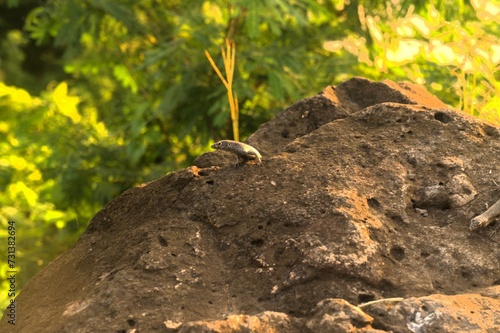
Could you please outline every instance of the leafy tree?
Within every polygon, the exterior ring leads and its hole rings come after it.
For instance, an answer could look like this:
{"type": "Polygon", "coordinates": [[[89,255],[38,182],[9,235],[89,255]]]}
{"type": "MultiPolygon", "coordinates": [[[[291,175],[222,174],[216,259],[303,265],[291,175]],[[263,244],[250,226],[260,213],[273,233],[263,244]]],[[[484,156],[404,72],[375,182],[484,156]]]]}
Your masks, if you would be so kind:
{"type": "MultiPolygon", "coordinates": [[[[98,121],[96,110],[91,108],[78,109],[80,98],[69,95],[67,84],[63,83],[51,88],[41,97],[33,97],[25,90],[0,84],[0,183],[3,190],[0,194],[0,232],[2,253],[7,253],[8,221],[14,221],[16,231],[15,238],[17,254],[15,270],[19,271],[18,282],[21,287],[41,266],[46,264],[65,249],[70,243],[74,242],[85,223],[80,223],[81,216],[89,216],[118,193],[121,186],[132,186],[132,181],[122,184],[101,181],[111,174],[110,165],[102,164],[102,156],[119,151],[118,146],[109,135],[103,123],[98,121]]],[[[6,261],[1,261],[1,276],[3,287],[7,287],[6,274],[8,270],[6,261]]],[[[7,296],[2,291],[2,297],[7,296]]]]}
{"type": "Polygon", "coordinates": [[[24,0],[21,2],[17,0],[10,0],[8,1],[0,0],[0,80],[8,85],[22,87],[32,94],[38,94],[46,88],[47,83],[53,80],[61,81],[70,77],[65,73],[60,63],[60,58],[63,50],[55,47],[51,44],[37,45],[36,40],[29,38],[24,27],[24,20],[31,10],[39,5],[40,1],[36,0],[24,0]]]}

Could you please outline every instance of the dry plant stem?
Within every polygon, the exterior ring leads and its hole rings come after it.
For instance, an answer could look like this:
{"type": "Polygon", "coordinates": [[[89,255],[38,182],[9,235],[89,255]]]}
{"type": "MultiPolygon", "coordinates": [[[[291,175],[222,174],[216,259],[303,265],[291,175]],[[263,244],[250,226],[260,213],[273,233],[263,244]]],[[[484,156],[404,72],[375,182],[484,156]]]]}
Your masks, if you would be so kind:
{"type": "Polygon", "coordinates": [[[404,298],[398,297],[396,298],[389,298],[376,300],[365,303],[358,305],[359,308],[363,308],[373,304],[384,302],[399,302],[403,300],[404,300],[404,298]]]}
{"type": "Polygon", "coordinates": [[[231,115],[233,132],[233,136],[235,141],[239,141],[239,115],[238,100],[236,95],[232,89],[233,83],[233,79],[235,64],[235,54],[236,56],[235,44],[226,39],[226,52],[222,47],[222,56],[226,73],[227,79],[223,76],[210,55],[208,51],[205,50],[205,54],[219,77],[225,86],[227,91],[228,99],[230,106],[231,115]]]}
{"type": "Polygon", "coordinates": [[[480,227],[484,227],[490,224],[498,216],[500,216],[500,200],[499,200],[494,204],[487,210],[480,215],[477,216],[472,219],[471,220],[469,228],[470,230],[474,230],[480,227]]]}

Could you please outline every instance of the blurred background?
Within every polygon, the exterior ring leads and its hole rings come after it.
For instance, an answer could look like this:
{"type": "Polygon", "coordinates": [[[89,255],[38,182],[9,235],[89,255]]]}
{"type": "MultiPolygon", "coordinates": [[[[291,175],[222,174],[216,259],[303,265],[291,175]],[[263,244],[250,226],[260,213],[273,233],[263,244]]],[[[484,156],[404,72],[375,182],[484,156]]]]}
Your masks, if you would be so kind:
{"type": "Polygon", "coordinates": [[[0,305],[2,312],[8,302],[7,255],[9,221],[15,221],[16,247],[17,293],[33,275],[73,244],[84,231],[93,215],[114,198],[132,186],[159,178],[170,172],[188,166],[216,140],[233,138],[231,115],[226,89],[205,55],[206,49],[224,74],[221,49],[227,39],[235,44],[236,56],[233,88],[238,98],[240,139],[244,140],[262,124],[299,99],[316,94],[328,85],[335,85],[355,75],[377,80],[409,81],[420,84],[451,107],[500,125],[500,25],[500,3],[495,0],[392,0],[388,1],[340,0],[210,0],[0,0],[0,254],[0,305]]]}

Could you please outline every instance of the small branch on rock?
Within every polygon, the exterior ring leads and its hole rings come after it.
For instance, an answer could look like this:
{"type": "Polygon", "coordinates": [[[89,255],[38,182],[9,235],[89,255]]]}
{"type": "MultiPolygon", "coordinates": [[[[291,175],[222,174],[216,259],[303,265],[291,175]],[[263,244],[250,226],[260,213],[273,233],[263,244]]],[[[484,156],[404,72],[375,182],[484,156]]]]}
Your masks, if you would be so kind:
{"type": "Polygon", "coordinates": [[[480,227],[485,227],[492,223],[498,215],[499,217],[500,215],[500,200],[499,200],[488,209],[480,215],[477,216],[472,219],[470,223],[469,230],[474,230],[480,227]]]}
{"type": "Polygon", "coordinates": [[[399,302],[405,299],[401,297],[397,297],[395,298],[388,298],[380,299],[368,302],[358,305],[358,308],[363,308],[368,306],[374,304],[382,302],[399,302]]]}

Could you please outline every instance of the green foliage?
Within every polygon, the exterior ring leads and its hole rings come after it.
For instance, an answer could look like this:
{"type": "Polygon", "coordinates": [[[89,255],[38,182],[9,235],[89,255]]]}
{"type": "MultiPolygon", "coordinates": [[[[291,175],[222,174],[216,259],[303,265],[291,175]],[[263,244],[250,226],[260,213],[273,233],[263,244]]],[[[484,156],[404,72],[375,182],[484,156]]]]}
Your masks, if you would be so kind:
{"type": "MultiPolygon", "coordinates": [[[[103,123],[97,121],[95,109],[78,110],[79,98],[68,95],[66,83],[62,83],[45,93],[43,97],[33,97],[24,90],[0,84],[0,182],[4,190],[0,194],[0,235],[1,239],[0,252],[7,253],[7,223],[12,220],[16,222],[16,266],[19,270],[18,282],[21,287],[37,270],[66,248],[68,242],[74,242],[79,233],[78,216],[88,216],[98,210],[100,206],[119,193],[115,190],[100,201],[94,199],[92,193],[105,172],[101,168],[98,154],[94,149],[97,143],[103,148],[108,148],[110,140],[103,123]]],[[[0,272],[3,286],[6,286],[5,273],[7,269],[7,262],[2,260],[0,272]]],[[[2,291],[2,299],[6,296],[2,291]]]]}
{"type": "MultiPolygon", "coordinates": [[[[12,10],[30,3],[29,13],[15,12],[0,18],[0,82],[0,109],[0,225],[0,249],[4,254],[6,222],[14,219],[18,226],[18,248],[19,288],[40,268],[73,243],[85,228],[94,213],[124,190],[136,184],[158,178],[168,172],[188,165],[215,140],[231,137],[232,127],[226,91],[203,54],[206,49],[216,59],[221,59],[220,50],[226,39],[236,42],[237,50],[233,87],[239,101],[240,134],[244,138],[292,102],[356,75],[376,79],[408,80],[424,84],[446,102],[467,112],[499,122],[499,72],[500,54],[498,5],[492,2],[475,0],[380,1],[246,0],[181,1],[177,0],[64,0],[32,1],[0,0],[2,10],[12,10]],[[40,72],[36,56],[51,65],[40,72]],[[15,26],[24,16],[26,20],[24,27],[15,26]]],[[[7,293],[0,290],[0,304],[7,293]]],[[[215,63],[223,69],[222,60],[215,63]]]]}
{"type": "Polygon", "coordinates": [[[445,16],[451,14],[445,11],[441,13],[430,3],[420,15],[416,13],[415,6],[409,5],[404,12],[402,5],[387,7],[387,14],[383,18],[368,13],[362,5],[358,9],[363,33],[354,37],[348,37],[342,40],[329,41],[325,43],[325,48],[336,53],[348,52],[356,56],[363,71],[369,72],[375,68],[380,78],[385,77],[408,79],[426,86],[441,99],[451,105],[468,113],[500,123],[499,100],[500,85],[498,81],[498,71],[500,60],[500,47],[497,24],[491,24],[499,18],[484,14],[485,4],[472,1],[474,10],[461,3],[455,3],[462,19],[467,16],[470,21],[448,20],[445,16]],[[473,13],[477,14],[479,20],[473,20],[473,13]],[[360,43],[361,40],[368,40],[372,43],[360,43]],[[496,33],[488,33],[489,30],[496,33]]]}

